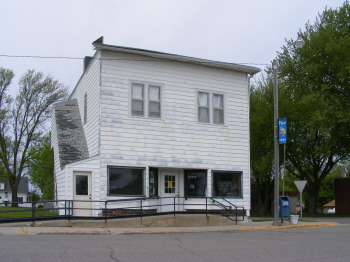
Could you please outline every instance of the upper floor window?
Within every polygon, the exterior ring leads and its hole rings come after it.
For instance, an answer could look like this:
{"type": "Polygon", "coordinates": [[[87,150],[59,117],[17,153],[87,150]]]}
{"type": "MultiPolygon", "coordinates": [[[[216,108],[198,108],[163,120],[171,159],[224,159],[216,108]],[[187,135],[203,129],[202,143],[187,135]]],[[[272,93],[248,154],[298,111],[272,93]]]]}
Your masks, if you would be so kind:
{"type": "Polygon", "coordinates": [[[211,92],[198,91],[197,94],[197,120],[198,122],[215,124],[225,124],[225,106],[224,102],[225,98],[223,94],[219,94],[211,92]]]}
{"type": "Polygon", "coordinates": [[[160,118],[160,87],[158,86],[149,86],[149,108],[148,106],[149,112],[149,117],[156,117],[160,118]]]}
{"type": "Polygon", "coordinates": [[[198,92],[198,121],[200,122],[209,123],[210,121],[210,110],[209,103],[210,105],[209,98],[209,93],[203,92],[198,92]]]}
{"type": "Polygon", "coordinates": [[[223,95],[215,94],[213,94],[213,123],[216,124],[224,124],[224,114],[223,95]]]}
{"type": "Polygon", "coordinates": [[[140,116],[144,116],[144,85],[138,84],[132,84],[132,115],[140,116]]]}
{"type": "Polygon", "coordinates": [[[162,114],[162,86],[144,83],[131,83],[131,116],[140,116],[156,118],[161,118],[162,114]]]}

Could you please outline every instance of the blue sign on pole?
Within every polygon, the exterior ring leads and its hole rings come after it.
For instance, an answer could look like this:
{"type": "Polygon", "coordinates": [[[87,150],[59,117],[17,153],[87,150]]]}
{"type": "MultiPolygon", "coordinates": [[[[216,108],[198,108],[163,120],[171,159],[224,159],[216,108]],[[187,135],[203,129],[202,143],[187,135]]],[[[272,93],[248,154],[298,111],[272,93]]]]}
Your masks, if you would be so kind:
{"type": "Polygon", "coordinates": [[[286,118],[279,118],[279,144],[286,144],[287,138],[287,125],[286,118]]]}

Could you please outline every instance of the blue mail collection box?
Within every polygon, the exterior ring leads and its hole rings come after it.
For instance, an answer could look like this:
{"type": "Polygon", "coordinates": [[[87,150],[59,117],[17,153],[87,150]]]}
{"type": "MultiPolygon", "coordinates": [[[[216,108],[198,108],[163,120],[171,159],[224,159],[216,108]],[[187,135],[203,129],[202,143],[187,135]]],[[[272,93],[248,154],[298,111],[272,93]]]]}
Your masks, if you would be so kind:
{"type": "Polygon", "coordinates": [[[281,217],[281,221],[283,224],[283,217],[288,216],[290,223],[290,205],[289,198],[285,196],[281,196],[280,198],[279,196],[279,216],[281,217]]]}

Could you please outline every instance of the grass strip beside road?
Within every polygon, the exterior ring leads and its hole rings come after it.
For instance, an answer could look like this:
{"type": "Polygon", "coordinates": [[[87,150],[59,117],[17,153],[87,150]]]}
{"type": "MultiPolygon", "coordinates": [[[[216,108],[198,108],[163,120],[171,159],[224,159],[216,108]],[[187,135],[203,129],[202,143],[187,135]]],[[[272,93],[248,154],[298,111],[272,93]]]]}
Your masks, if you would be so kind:
{"type": "Polygon", "coordinates": [[[296,225],[280,226],[274,227],[256,228],[245,228],[237,229],[240,231],[250,231],[267,230],[277,230],[284,229],[301,228],[318,227],[339,226],[338,225],[340,224],[336,223],[332,223],[334,224],[319,224],[301,225],[296,225]]]}
{"type": "MultiPolygon", "coordinates": [[[[271,222],[269,221],[273,222],[275,220],[273,219],[255,219],[251,221],[256,222],[271,222]]],[[[300,219],[297,221],[308,222],[318,222],[314,220],[303,220],[305,219],[301,220],[300,219]]],[[[284,220],[288,220],[288,217],[284,217],[284,220]]]]}
{"type": "MultiPolygon", "coordinates": [[[[0,207],[0,220],[2,219],[13,218],[17,218],[32,217],[32,211],[30,207],[0,207]],[[2,211],[6,211],[7,212],[2,212],[2,211]]],[[[48,216],[54,216],[58,215],[58,213],[54,211],[46,210],[44,210],[36,208],[35,211],[35,217],[48,216]]]]}

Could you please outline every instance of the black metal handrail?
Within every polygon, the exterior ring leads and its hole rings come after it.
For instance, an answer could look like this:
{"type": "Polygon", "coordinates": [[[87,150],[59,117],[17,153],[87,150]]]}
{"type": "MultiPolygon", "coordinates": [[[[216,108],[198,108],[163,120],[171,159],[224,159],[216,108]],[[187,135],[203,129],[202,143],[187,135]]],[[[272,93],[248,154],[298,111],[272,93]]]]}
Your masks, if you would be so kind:
{"type": "MultiPolygon", "coordinates": [[[[34,223],[39,220],[66,219],[70,220],[73,219],[103,219],[106,221],[110,219],[132,217],[137,217],[150,216],[170,214],[176,215],[177,214],[224,214],[219,211],[229,210],[236,215],[235,220],[228,216],[224,215],[229,219],[237,223],[238,219],[238,207],[227,200],[223,198],[221,198],[229,204],[229,208],[213,198],[207,197],[202,197],[190,198],[197,200],[195,204],[179,200],[188,200],[188,197],[182,197],[176,196],[174,197],[145,197],[110,200],[98,200],[94,201],[88,200],[63,200],[41,201],[34,201],[23,203],[14,203],[21,204],[27,204],[31,207],[15,210],[0,210],[0,223],[22,221],[31,221],[34,223]],[[10,212],[28,212],[27,216],[23,217],[2,218],[2,214],[10,212]],[[73,213],[83,210],[87,210],[91,211],[91,215],[87,216],[80,216],[73,213]],[[144,201],[163,200],[170,199],[169,203],[149,203],[146,205],[143,204],[144,201]],[[80,207],[76,205],[80,202],[90,202],[92,207],[80,207]],[[174,207],[169,211],[161,211],[162,207],[174,207]],[[49,211],[50,214],[40,215],[40,211],[49,211]],[[114,214],[109,212],[119,211],[121,214],[114,214]],[[43,208],[38,208],[39,203],[43,208]],[[193,210],[188,207],[194,206],[193,210]],[[218,206],[222,210],[217,210],[218,206]],[[121,213],[125,210],[125,214],[121,213]],[[209,198],[212,202],[208,201],[209,198]]],[[[6,205],[13,205],[7,201],[6,205]]],[[[242,214],[244,219],[244,206],[242,214]]],[[[5,203],[0,203],[1,206],[5,203]]]]}
{"type": "Polygon", "coordinates": [[[224,204],[217,200],[213,198],[210,198],[210,199],[213,203],[214,204],[221,208],[223,210],[232,214],[235,215],[235,220],[231,219],[230,215],[225,214],[227,213],[222,213],[222,215],[235,222],[237,226],[237,221],[241,221],[239,220],[238,219],[238,208],[242,208],[242,222],[244,219],[244,207],[239,207],[230,202],[226,199],[225,198],[221,198],[221,200],[222,200],[229,204],[229,206],[224,205],[224,204]],[[234,208],[234,212],[232,208],[232,206],[234,208]]]}

